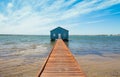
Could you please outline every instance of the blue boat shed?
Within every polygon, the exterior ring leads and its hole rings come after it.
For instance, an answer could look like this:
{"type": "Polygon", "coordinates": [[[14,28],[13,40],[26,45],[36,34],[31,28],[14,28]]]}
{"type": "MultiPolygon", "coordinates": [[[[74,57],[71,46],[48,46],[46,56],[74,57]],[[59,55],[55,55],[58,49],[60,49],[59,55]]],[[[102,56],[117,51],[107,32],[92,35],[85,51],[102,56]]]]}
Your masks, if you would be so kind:
{"type": "Polygon", "coordinates": [[[68,41],[69,37],[69,31],[61,27],[58,27],[50,31],[50,35],[51,41],[55,41],[57,39],[62,39],[64,41],[68,41]]]}

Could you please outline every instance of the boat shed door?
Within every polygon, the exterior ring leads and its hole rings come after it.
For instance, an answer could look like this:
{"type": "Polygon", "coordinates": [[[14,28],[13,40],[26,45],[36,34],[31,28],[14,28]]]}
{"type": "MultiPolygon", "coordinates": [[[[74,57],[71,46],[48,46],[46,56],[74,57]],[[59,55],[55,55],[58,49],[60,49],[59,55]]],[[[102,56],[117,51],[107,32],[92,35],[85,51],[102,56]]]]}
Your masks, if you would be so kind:
{"type": "Polygon", "coordinates": [[[61,34],[58,34],[58,39],[61,39],[61,34]]]}

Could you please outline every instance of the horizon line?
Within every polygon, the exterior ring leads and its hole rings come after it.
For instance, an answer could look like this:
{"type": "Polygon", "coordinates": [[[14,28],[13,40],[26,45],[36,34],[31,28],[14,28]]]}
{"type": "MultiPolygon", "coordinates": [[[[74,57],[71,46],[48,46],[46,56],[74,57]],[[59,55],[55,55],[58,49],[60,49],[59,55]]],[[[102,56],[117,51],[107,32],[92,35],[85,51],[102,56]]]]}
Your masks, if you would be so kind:
{"type": "MultiPolygon", "coordinates": [[[[83,36],[81,35],[86,36],[90,36],[103,35],[120,35],[120,33],[118,34],[71,34],[68,36],[80,36],[78,35],[83,36]]],[[[1,35],[27,35],[25,36],[29,35],[27,36],[31,35],[40,36],[38,35],[48,36],[51,34],[43,34],[45,35],[41,34],[0,34],[1,35]]]]}

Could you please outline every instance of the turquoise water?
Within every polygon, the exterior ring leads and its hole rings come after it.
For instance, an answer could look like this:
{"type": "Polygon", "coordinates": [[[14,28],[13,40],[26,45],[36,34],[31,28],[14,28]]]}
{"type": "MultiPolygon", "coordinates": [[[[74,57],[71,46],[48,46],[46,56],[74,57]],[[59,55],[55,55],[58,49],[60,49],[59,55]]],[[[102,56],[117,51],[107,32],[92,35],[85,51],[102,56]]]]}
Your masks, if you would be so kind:
{"type": "Polygon", "coordinates": [[[49,37],[47,36],[40,36],[24,35],[1,35],[0,38],[0,57],[1,59],[5,59],[20,58],[29,59],[33,60],[34,59],[38,59],[44,57],[46,57],[50,51],[52,47],[50,46],[52,46],[49,40],[49,37]]]}
{"type": "MultiPolygon", "coordinates": [[[[0,35],[0,58],[8,59],[13,58],[19,58],[17,57],[22,58],[30,58],[34,59],[35,58],[46,57],[50,51],[54,43],[50,41],[50,37],[48,36],[32,35],[0,35]]],[[[109,53],[120,54],[120,36],[70,36],[69,38],[69,42],[67,42],[67,44],[70,49],[74,55],[84,55],[93,54],[103,56],[104,53],[109,53]]]]}
{"type": "Polygon", "coordinates": [[[103,56],[104,53],[110,53],[119,54],[120,52],[120,36],[71,36],[70,39],[69,46],[71,50],[71,52],[72,50],[74,54],[79,55],[84,55],[93,54],[103,56]]]}

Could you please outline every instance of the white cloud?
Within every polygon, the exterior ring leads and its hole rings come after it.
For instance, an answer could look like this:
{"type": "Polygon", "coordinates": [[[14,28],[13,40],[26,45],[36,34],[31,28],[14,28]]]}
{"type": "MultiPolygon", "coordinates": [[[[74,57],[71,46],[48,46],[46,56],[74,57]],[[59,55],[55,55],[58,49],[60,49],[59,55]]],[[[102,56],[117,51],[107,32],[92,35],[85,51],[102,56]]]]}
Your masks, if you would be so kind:
{"type": "Polygon", "coordinates": [[[99,2],[99,0],[93,0],[91,1],[87,2],[89,1],[84,1],[76,5],[76,6],[69,10],[65,12],[66,13],[62,16],[63,20],[65,18],[69,18],[80,15],[87,14],[91,12],[97,11],[98,10],[105,9],[113,5],[120,3],[120,0],[119,1],[117,0],[108,0],[101,2],[103,3],[97,4],[95,4],[99,2]]]}
{"type": "Polygon", "coordinates": [[[6,17],[2,14],[0,14],[0,22],[1,22],[7,19],[7,17],[6,17]]]}
{"type": "Polygon", "coordinates": [[[13,4],[12,3],[8,3],[7,8],[12,8],[13,6],[13,4]]]}
{"type": "MultiPolygon", "coordinates": [[[[5,8],[5,12],[7,11],[8,13],[5,17],[4,12],[0,13],[0,33],[12,33],[12,34],[16,33],[20,34],[23,33],[27,34],[32,33],[30,34],[35,34],[39,32],[41,33],[39,34],[43,34],[44,30],[49,30],[55,26],[60,25],[60,21],[68,21],[73,18],[78,18],[76,17],[81,16],[89,13],[92,12],[99,10],[104,9],[116,4],[120,3],[120,0],[105,0],[99,3],[100,0],[95,0],[89,1],[85,0],[81,2],[80,2],[73,6],[71,5],[77,0],[64,1],[66,0],[53,0],[52,4],[50,6],[49,2],[48,4],[49,0],[28,0],[30,1],[22,0],[18,0],[17,2],[14,0],[13,1],[8,3],[7,6],[7,8],[5,8]],[[73,7],[67,8],[70,6],[72,6],[73,7]],[[1,26],[5,25],[3,26],[5,27],[1,27],[1,26]],[[57,21],[57,25],[56,23],[57,21]]],[[[93,21],[89,22],[85,22],[88,23],[92,23],[103,22],[101,21],[93,21]]],[[[66,23],[63,24],[67,25],[66,23]]],[[[71,23],[74,24],[76,23],[71,23]]],[[[68,24],[69,26],[69,23],[68,24]]],[[[48,34],[48,31],[47,32],[48,34]]]]}
{"type": "Polygon", "coordinates": [[[92,24],[102,22],[105,20],[94,20],[96,21],[90,21],[86,23],[88,24],[92,24]]]}

